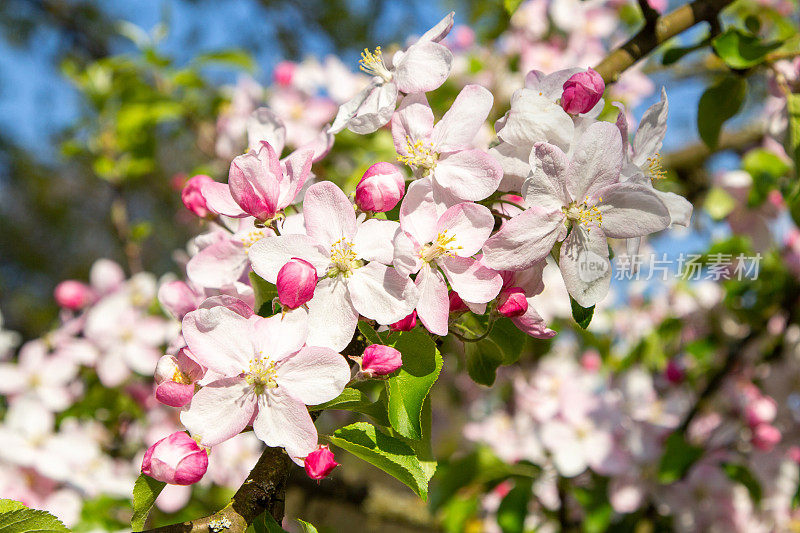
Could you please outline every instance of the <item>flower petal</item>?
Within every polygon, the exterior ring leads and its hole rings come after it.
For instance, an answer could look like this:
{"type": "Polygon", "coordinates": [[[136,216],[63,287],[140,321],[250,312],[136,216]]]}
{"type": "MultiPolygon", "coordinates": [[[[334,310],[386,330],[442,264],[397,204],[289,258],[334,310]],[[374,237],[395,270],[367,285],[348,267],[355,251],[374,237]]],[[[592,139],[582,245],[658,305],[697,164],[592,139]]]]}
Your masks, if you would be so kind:
{"type": "Polygon", "coordinates": [[[201,389],[194,396],[188,409],[180,413],[181,423],[196,437],[200,437],[200,443],[205,446],[213,446],[238,435],[248,424],[254,415],[256,404],[256,396],[252,391],[252,386],[247,383],[243,377],[231,377],[212,382],[201,389]]]}
{"type": "Polygon", "coordinates": [[[398,92],[397,87],[395,83],[390,82],[374,87],[354,116],[349,121],[347,126],[349,130],[359,134],[367,134],[375,131],[389,122],[395,110],[398,92]]]}
{"type": "Polygon", "coordinates": [[[430,179],[424,178],[413,182],[409,185],[405,196],[401,204],[399,215],[402,230],[410,235],[420,244],[432,242],[436,235],[436,225],[439,217],[436,205],[433,200],[432,184],[430,179]]]}
{"type": "Polygon", "coordinates": [[[326,250],[320,246],[315,238],[304,235],[292,234],[287,235],[263,238],[252,245],[249,250],[249,255],[254,271],[260,276],[271,283],[275,283],[280,269],[291,259],[296,257],[308,261],[317,269],[318,276],[323,276],[330,262],[326,250]]]}
{"type": "Polygon", "coordinates": [[[297,352],[305,345],[308,334],[308,322],[305,310],[301,308],[286,313],[282,315],[275,315],[271,317],[258,319],[253,325],[253,343],[255,350],[268,357],[273,361],[277,361],[297,352]]]}
{"type": "Polygon", "coordinates": [[[182,324],[183,335],[189,349],[201,365],[227,376],[236,376],[246,369],[253,355],[253,346],[251,339],[253,328],[253,321],[245,318],[227,307],[219,306],[207,309],[201,308],[187,314],[184,318],[182,324]]]}
{"type": "Polygon", "coordinates": [[[303,213],[308,235],[318,241],[323,247],[330,248],[334,243],[344,239],[349,241],[355,236],[357,227],[355,212],[352,204],[338,186],[327,180],[313,185],[306,191],[303,204],[303,213]]]}
{"type": "Polygon", "coordinates": [[[670,217],[668,209],[652,189],[642,185],[636,185],[628,183],[618,183],[601,190],[596,194],[603,199],[597,206],[602,216],[601,226],[604,234],[609,237],[616,238],[627,238],[644,236],[665,229],[670,223],[670,217]]]}
{"type": "Polygon", "coordinates": [[[261,145],[261,141],[267,141],[279,155],[284,149],[286,136],[286,128],[281,118],[271,110],[265,107],[260,107],[251,113],[247,120],[246,126],[248,141],[248,150],[258,151],[261,145]]]}
{"type": "Polygon", "coordinates": [[[391,119],[391,130],[397,155],[409,155],[408,148],[408,140],[415,141],[420,140],[428,144],[433,129],[434,117],[424,93],[406,95],[391,119]]]}
{"type": "Polygon", "coordinates": [[[236,202],[231,194],[230,188],[228,184],[215,182],[205,182],[201,184],[201,193],[206,202],[206,207],[215,214],[238,218],[249,216],[236,202]]]}
{"type": "Polygon", "coordinates": [[[328,348],[316,347],[306,347],[294,355],[282,361],[278,367],[276,381],[281,389],[291,397],[307,405],[319,404],[333,399],[339,395],[350,380],[351,375],[349,365],[342,355],[328,348]]]}
{"type": "Polygon", "coordinates": [[[486,267],[473,258],[456,256],[443,258],[437,261],[449,281],[452,288],[465,301],[476,303],[485,303],[490,301],[498,295],[503,285],[503,280],[499,273],[486,267]]]}
{"type": "Polygon", "coordinates": [[[400,229],[399,222],[377,219],[370,219],[365,221],[358,226],[357,232],[353,240],[353,250],[359,258],[369,261],[376,261],[387,265],[391,264],[394,256],[394,240],[400,229]]]}
{"type": "Polygon", "coordinates": [[[442,274],[438,268],[432,268],[429,264],[424,263],[415,281],[420,293],[416,308],[418,316],[425,327],[432,333],[436,335],[444,335],[448,334],[449,305],[448,290],[442,274]]]}
{"type": "Polygon", "coordinates": [[[646,110],[640,122],[632,144],[634,154],[633,158],[633,162],[639,166],[644,166],[647,162],[647,158],[656,155],[661,149],[663,140],[666,134],[668,109],[668,102],[665,89],[662,86],[660,101],[656,103],[646,110]]]}
{"type": "Polygon", "coordinates": [[[310,328],[307,344],[311,346],[318,346],[327,347],[337,351],[344,349],[350,342],[357,325],[358,314],[350,300],[345,282],[339,276],[332,278],[327,277],[320,279],[315,290],[314,296],[308,303],[309,313],[308,317],[310,328]]]}
{"type": "Polygon", "coordinates": [[[497,190],[503,175],[502,166],[483,150],[472,149],[442,154],[434,170],[433,179],[452,196],[464,200],[478,201],[486,198],[497,190]]]}
{"type": "Polygon", "coordinates": [[[567,182],[567,188],[572,199],[581,203],[585,198],[593,196],[598,190],[618,182],[623,159],[621,135],[616,125],[606,122],[596,122],[587,128],[584,134],[578,139],[569,169],[570,178],[567,182]]]}
{"type": "Polygon", "coordinates": [[[347,283],[349,293],[354,307],[359,313],[384,325],[396,322],[404,318],[412,312],[417,302],[419,295],[415,286],[411,280],[394,269],[378,263],[372,262],[354,271],[347,283]]]}
{"type": "Polygon", "coordinates": [[[500,127],[496,123],[497,135],[501,140],[520,147],[524,146],[530,148],[536,142],[544,141],[553,144],[566,151],[572,142],[574,133],[574,127],[572,119],[561,107],[550,100],[529,89],[520,89],[512,95],[511,107],[500,127]]]}
{"type": "Polygon", "coordinates": [[[432,139],[434,148],[440,152],[459,150],[471,147],[474,138],[484,123],[493,105],[493,95],[481,85],[466,85],[458,95],[449,109],[433,129],[432,139]]]}
{"type": "Polygon", "coordinates": [[[564,214],[560,211],[547,211],[535,206],[504,223],[500,230],[487,240],[483,247],[483,263],[496,270],[522,270],[530,267],[535,263],[547,256],[558,238],[564,233],[564,214]]]}
{"type": "Polygon", "coordinates": [[[449,49],[443,45],[430,41],[419,41],[408,48],[397,63],[394,70],[394,80],[399,91],[408,94],[433,91],[442,85],[450,73],[453,56],[449,49]]]}
{"type": "Polygon", "coordinates": [[[567,191],[567,184],[570,161],[562,150],[554,145],[547,143],[536,143],[531,153],[530,164],[533,174],[523,183],[522,195],[528,205],[537,205],[549,210],[557,210],[569,204],[571,200],[567,191]]]}
{"type": "Polygon", "coordinates": [[[447,246],[453,249],[455,254],[462,257],[469,257],[478,253],[494,228],[494,218],[489,209],[485,206],[468,202],[462,202],[447,209],[438,220],[436,227],[437,234],[447,233],[447,237],[455,239],[447,246]]]}
{"type": "Polygon", "coordinates": [[[609,289],[611,276],[611,269],[608,257],[608,250],[606,237],[596,225],[588,229],[582,225],[573,225],[571,232],[564,241],[561,248],[559,265],[566,288],[575,301],[583,307],[591,307],[604,298],[607,294],[609,289]]]}
{"type": "Polygon", "coordinates": [[[318,441],[317,431],[309,414],[304,404],[284,394],[271,392],[268,394],[260,395],[258,399],[258,411],[253,422],[253,428],[256,436],[268,446],[285,448],[287,453],[297,464],[302,464],[302,459],[316,449],[318,441]]]}

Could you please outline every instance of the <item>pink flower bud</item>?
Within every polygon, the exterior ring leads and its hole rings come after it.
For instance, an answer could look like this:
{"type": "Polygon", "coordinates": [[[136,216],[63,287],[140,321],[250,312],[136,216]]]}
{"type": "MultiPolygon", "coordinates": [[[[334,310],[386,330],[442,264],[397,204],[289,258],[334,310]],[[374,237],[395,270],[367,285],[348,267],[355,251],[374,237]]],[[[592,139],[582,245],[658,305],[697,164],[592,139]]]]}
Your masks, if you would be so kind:
{"type": "Polygon", "coordinates": [[[93,292],[89,286],[83,283],[73,280],[65,280],[58,284],[54,291],[54,297],[56,302],[60,307],[72,310],[79,310],[91,303],[94,297],[93,292]]]}
{"type": "Polygon", "coordinates": [[[448,295],[449,303],[449,313],[459,313],[464,312],[469,310],[468,308],[459,295],[454,291],[450,291],[448,295]]]}
{"type": "Polygon", "coordinates": [[[664,375],[668,382],[672,384],[679,384],[684,380],[685,376],[685,372],[680,362],[675,359],[670,359],[667,363],[665,370],[664,375]]]}
{"type": "Polygon", "coordinates": [[[781,433],[776,427],[766,423],[764,424],[760,424],[753,428],[753,433],[751,441],[754,446],[758,449],[765,452],[770,452],[781,439],[781,433]]]}
{"type": "Polygon", "coordinates": [[[497,309],[500,314],[508,318],[512,318],[520,316],[526,313],[528,308],[528,303],[523,289],[516,287],[511,287],[502,290],[498,298],[498,302],[497,309]]]}
{"type": "Polygon", "coordinates": [[[602,364],[602,360],[600,354],[595,350],[587,350],[582,356],[580,362],[582,368],[589,372],[595,372],[601,368],[602,364]]]}
{"type": "Polygon", "coordinates": [[[388,346],[376,344],[372,344],[366,348],[362,358],[361,364],[362,372],[367,375],[387,375],[392,373],[402,366],[402,360],[401,353],[394,348],[388,346]]]}
{"type": "Polygon", "coordinates": [[[577,73],[570,77],[563,85],[563,93],[561,99],[561,105],[566,112],[572,114],[588,113],[599,101],[602,97],[605,88],[605,84],[601,76],[590,67],[587,71],[577,73]]]}
{"type": "Polygon", "coordinates": [[[145,454],[142,465],[141,472],[155,479],[166,483],[178,485],[190,485],[200,480],[206,472],[208,465],[208,453],[187,434],[183,432],[176,432],[152,445],[145,454]]]}
{"type": "Polygon", "coordinates": [[[155,372],[156,391],[155,396],[159,402],[172,407],[181,407],[189,403],[194,395],[195,389],[194,383],[202,378],[205,372],[201,366],[190,357],[190,352],[184,348],[176,356],[164,355],[159,359],[155,372]]]}
{"type": "Polygon", "coordinates": [[[800,463],[800,446],[794,446],[790,447],[787,451],[787,457],[796,463],[800,463]]]}
{"type": "Polygon", "coordinates": [[[749,426],[754,427],[763,424],[768,424],[775,420],[777,413],[777,404],[774,399],[768,396],[762,396],[750,402],[745,409],[745,417],[749,426]]]}
{"type": "Polygon", "coordinates": [[[295,309],[303,305],[312,299],[318,278],[315,267],[311,263],[299,258],[293,258],[279,270],[276,281],[276,284],[279,300],[282,305],[290,309],[295,309]]]}
{"type": "Polygon", "coordinates": [[[416,326],[417,320],[417,314],[415,309],[412,313],[407,316],[399,321],[389,325],[390,330],[395,331],[411,331],[416,326]]]}
{"type": "Polygon", "coordinates": [[[392,210],[402,198],[405,191],[405,180],[399,168],[389,162],[379,162],[368,168],[356,188],[355,202],[362,211],[384,212],[392,210]]]}
{"type": "Polygon", "coordinates": [[[310,453],[304,460],[304,467],[306,472],[310,478],[318,480],[327,477],[334,468],[340,465],[334,460],[334,455],[326,445],[320,445],[317,450],[310,453]]]}
{"type": "Polygon", "coordinates": [[[206,200],[201,191],[202,185],[215,181],[207,175],[196,175],[189,179],[186,183],[181,193],[181,198],[186,208],[199,217],[204,218],[211,212],[207,209],[206,200]]]}
{"type": "Polygon", "coordinates": [[[290,61],[281,61],[275,66],[273,74],[276,84],[285,87],[291,85],[295,70],[296,70],[296,64],[290,61]]]}

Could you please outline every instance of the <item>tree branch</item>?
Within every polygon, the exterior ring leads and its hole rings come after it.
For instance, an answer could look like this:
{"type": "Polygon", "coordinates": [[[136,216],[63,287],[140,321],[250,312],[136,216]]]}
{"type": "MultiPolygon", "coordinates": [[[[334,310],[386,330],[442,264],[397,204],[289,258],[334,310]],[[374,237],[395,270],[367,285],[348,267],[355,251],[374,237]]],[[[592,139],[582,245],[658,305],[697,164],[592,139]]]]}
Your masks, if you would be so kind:
{"type": "Polygon", "coordinates": [[[647,22],[643,28],[627,42],[612,52],[595,67],[607,84],[616,82],[621,74],[641,59],[645,57],[661,44],[700,22],[707,21],[716,24],[716,18],[721,10],[734,0],[695,0],[689,4],[684,5],[666,15],[660,17],[652,23],[647,22]]]}

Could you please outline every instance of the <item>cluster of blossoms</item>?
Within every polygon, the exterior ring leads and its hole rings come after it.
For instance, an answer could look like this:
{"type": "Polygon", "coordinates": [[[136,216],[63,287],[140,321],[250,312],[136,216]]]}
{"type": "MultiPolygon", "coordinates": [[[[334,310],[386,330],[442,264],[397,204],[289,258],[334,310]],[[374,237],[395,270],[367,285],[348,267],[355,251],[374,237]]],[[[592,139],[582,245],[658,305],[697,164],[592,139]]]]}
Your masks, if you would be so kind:
{"type": "MultiPolygon", "coordinates": [[[[453,12],[403,50],[385,58],[380,48],[362,53],[361,70],[372,76],[362,91],[341,105],[332,125],[281,159],[293,126],[270,108],[256,108],[246,121],[249,150],[231,161],[227,184],[199,175],[189,181],[182,197],[188,209],[211,222],[210,231],[194,240],[186,270],[188,280],[162,286],[159,299],[182,323],[182,340],[160,361],[156,373],[158,400],[181,409],[181,421],[198,443],[192,450],[218,445],[250,426],[266,445],[283,447],[296,462],[308,466],[309,457],[327,456],[318,445],[317,431],[305,407],[334,399],[351,380],[393,373],[402,363],[402,353],[377,344],[349,363],[340,353],[350,344],[361,318],[383,329],[410,330],[419,322],[431,335],[446,336],[466,310],[493,320],[506,316],[526,334],[543,339],[555,335],[531,302],[543,290],[542,271],[550,255],[559,266],[570,297],[586,308],[605,298],[611,277],[607,238],[626,239],[636,248],[640,238],[675,224],[687,225],[692,208],[683,198],[656,190],[651,183],[662,175],[658,154],[666,129],[666,95],[646,113],[631,144],[623,110],[616,124],[597,120],[604,107],[604,82],[594,70],[570,69],[549,74],[529,72],[524,87],[513,94],[509,111],[495,125],[499,140],[489,152],[474,142],[493,108],[493,94],[481,85],[467,84],[438,122],[424,94],[445,83],[455,58],[444,41],[453,26],[453,12]],[[316,181],[310,169],[330,152],[334,135],[345,128],[364,135],[384,127],[390,128],[398,161],[410,167],[411,182],[395,163],[377,162],[365,172],[351,200],[334,182],[316,181]],[[248,283],[251,271],[276,288],[281,313],[264,318],[255,314],[252,288],[248,283]]],[[[175,483],[176,463],[160,478],[175,483]]],[[[206,462],[186,459],[186,469],[202,467],[206,462]]],[[[161,471],[145,465],[158,478],[161,471]]]]}

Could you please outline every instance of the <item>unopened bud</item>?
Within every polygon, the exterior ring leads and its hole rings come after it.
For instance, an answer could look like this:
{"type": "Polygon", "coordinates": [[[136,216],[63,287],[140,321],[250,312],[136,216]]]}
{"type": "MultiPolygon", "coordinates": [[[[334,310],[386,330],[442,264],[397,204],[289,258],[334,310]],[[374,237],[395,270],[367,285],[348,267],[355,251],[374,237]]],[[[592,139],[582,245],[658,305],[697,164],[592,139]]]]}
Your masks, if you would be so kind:
{"type": "Polygon", "coordinates": [[[753,428],[753,433],[751,441],[753,445],[758,449],[765,452],[770,452],[781,439],[781,433],[774,425],[763,423],[753,428]]]}
{"type": "Polygon", "coordinates": [[[518,317],[526,313],[528,309],[528,303],[522,288],[515,287],[503,289],[498,298],[497,311],[503,316],[510,318],[518,317]]]}
{"type": "Polygon", "coordinates": [[[389,162],[379,162],[368,168],[356,188],[355,202],[362,211],[379,212],[384,212],[392,210],[402,198],[405,191],[405,178],[399,168],[389,162]]]}
{"type": "Polygon", "coordinates": [[[459,313],[464,312],[469,310],[469,309],[458,294],[454,291],[450,291],[448,295],[449,303],[449,313],[459,313]]]}
{"type": "Polygon", "coordinates": [[[200,480],[206,472],[208,465],[208,454],[197,442],[184,432],[176,432],[152,445],[145,454],[142,465],[141,472],[155,479],[166,483],[178,485],[190,485],[200,480]]]}
{"type": "Polygon", "coordinates": [[[184,348],[176,355],[164,355],[158,361],[154,375],[156,384],[155,398],[160,402],[171,407],[181,407],[189,403],[194,395],[195,389],[194,383],[204,376],[204,369],[188,355],[188,351],[184,348]]]}
{"type": "Polygon", "coordinates": [[[309,477],[318,480],[327,477],[334,468],[340,465],[334,460],[334,455],[326,445],[320,445],[317,450],[310,453],[304,460],[304,468],[309,477]]]}
{"type": "Polygon", "coordinates": [[[362,372],[367,375],[387,375],[392,373],[402,366],[402,360],[401,353],[396,349],[388,346],[376,344],[372,344],[366,348],[361,361],[362,372]]]}
{"type": "Polygon", "coordinates": [[[318,278],[315,267],[310,263],[302,259],[297,258],[293,258],[279,270],[276,281],[276,284],[279,300],[282,305],[290,309],[295,309],[303,305],[312,299],[318,278]]]}
{"type": "Polygon", "coordinates": [[[588,113],[599,101],[602,97],[605,88],[605,84],[601,76],[590,67],[587,71],[577,73],[570,77],[563,85],[563,91],[561,99],[561,105],[566,112],[572,114],[588,113]]]}
{"type": "Polygon", "coordinates": [[[417,313],[415,309],[412,313],[407,316],[399,321],[389,325],[390,330],[395,331],[409,331],[413,330],[416,325],[417,321],[417,313]]]}
{"type": "Polygon", "coordinates": [[[94,297],[93,292],[89,286],[83,283],[73,280],[65,280],[58,284],[54,291],[54,297],[56,302],[60,307],[72,310],[78,310],[83,308],[90,304],[94,297]]]}
{"type": "Polygon", "coordinates": [[[273,73],[274,79],[277,85],[285,87],[291,85],[296,68],[296,63],[289,61],[280,61],[275,67],[273,73]]]}
{"type": "Polygon", "coordinates": [[[196,175],[189,179],[184,186],[181,194],[181,198],[186,208],[199,217],[204,218],[211,212],[207,209],[206,200],[201,191],[201,187],[206,183],[213,182],[212,178],[206,175],[196,175]]]}
{"type": "Polygon", "coordinates": [[[668,382],[674,385],[680,383],[684,380],[685,376],[685,372],[683,367],[679,361],[675,359],[670,359],[667,363],[665,370],[664,375],[668,382]]]}

